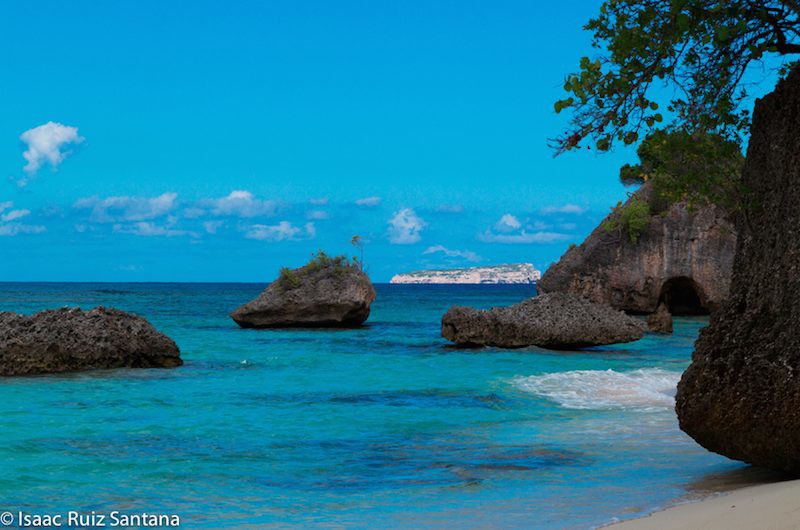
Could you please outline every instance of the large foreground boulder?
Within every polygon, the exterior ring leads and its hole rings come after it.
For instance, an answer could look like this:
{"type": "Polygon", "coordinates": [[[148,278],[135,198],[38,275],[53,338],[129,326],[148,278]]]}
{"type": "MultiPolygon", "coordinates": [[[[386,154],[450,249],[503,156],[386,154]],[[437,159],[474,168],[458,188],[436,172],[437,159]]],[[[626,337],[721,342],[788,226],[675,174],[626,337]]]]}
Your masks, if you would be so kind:
{"type": "Polygon", "coordinates": [[[800,474],[800,70],[796,69],[773,92],[756,103],[742,182],[750,191],[745,212],[739,220],[739,240],[734,262],[730,301],[712,315],[710,326],[700,334],[691,363],[678,385],[676,408],[681,428],[707,449],[752,464],[800,474]]]}
{"type": "Polygon", "coordinates": [[[359,327],[369,318],[371,304],[377,294],[367,275],[362,272],[358,266],[326,257],[321,266],[317,260],[301,268],[283,271],[280,278],[274,282],[256,299],[236,309],[230,316],[243,328],[315,327],[359,327]]]}
{"type": "Polygon", "coordinates": [[[111,308],[98,307],[88,311],[72,308],[45,311],[29,316],[6,312],[0,313],[0,376],[28,375],[126,367],[133,368],[163,368],[180,366],[182,362],[178,346],[170,338],[159,332],[142,317],[111,308]]]}
{"type": "Polygon", "coordinates": [[[506,348],[533,346],[554,349],[567,349],[635,341],[643,336],[645,329],[643,322],[609,307],[591,302],[577,296],[561,293],[542,294],[512,306],[481,310],[457,306],[450,308],[442,318],[441,331],[443,337],[462,346],[494,346],[506,348]]]}
{"type": "MultiPolygon", "coordinates": [[[[672,315],[707,314],[728,297],[736,237],[734,225],[722,209],[712,206],[693,211],[681,202],[663,206],[655,198],[651,183],[645,183],[628,201],[640,200],[648,203],[653,214],[635,243],[626,234],[615,231],[609,232],[601,223],[580,246],[570,248],[557,263],[549,267],[538,284],[541,292],[567,292],[632,313],[651,314],[664,302],[672,315]]],[[[605,220],[610,221],[620,213],[614,211],[605,220]]]]}

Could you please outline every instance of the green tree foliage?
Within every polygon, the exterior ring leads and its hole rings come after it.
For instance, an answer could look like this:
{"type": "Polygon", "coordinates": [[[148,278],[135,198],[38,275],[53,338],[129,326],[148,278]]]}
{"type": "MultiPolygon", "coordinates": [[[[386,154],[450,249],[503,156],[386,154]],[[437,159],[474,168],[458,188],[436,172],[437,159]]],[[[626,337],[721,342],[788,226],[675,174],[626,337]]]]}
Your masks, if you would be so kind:
{"type": "Polygon", "coordinates": [[[605,220],[602,225],[605,230],[609,232],[617,232],[621,234],[625,234],[632,243],[637,243],[642,232],[649,224],[651,217],[650,205],[646,201],[634,196],[625,205],[620,202],[612,209],[612,214],[609,219],[605,220]]]}
{"type": "Polygon", "coordinates": [[[685,201],[690,207],[701,207],[711,203],[720,205],[732,212],[739,208],[742,194],[740,176],[744,158],[737,143],[716,134],[698,132],[691,134],[685,131],[673,131],[655,130],[642,141],[637,150],[640,163],[635,165],[627,164],[620,169],[620,181],[627,186],[652,181],[657,200],[666,203],[685,201]]]}
{"type": "Polygon", "coordinates": [[[748,96],[741,81],[751,65],[761,62],[766,54],[788,55],[800,53],[800,0],[605,0],[598,15],[584,27],[593,34],[592,46],[602,52],[595,58],[582,57],[578,72],[567,76],[563,86],[569,96],[555,103],[555,112],[570,110],[572,118],[570,126],[553,144],[558,153],[592,142],[599,151],[609,150],[615,142],[636,143],[649,131],[666,125],[689,133],[710,132],[730,140],[739,141],[749,128],[749,115],[742,102],[748,96]],[[663,94],[668,94],[669,101],[657,101],[663,94]]]}
{"type": "Polygon", "coordinates": [[[319,276],[313,274],[324,269],[336,278],[342,278],[351,269],[360,270],[360,265],[356,260],[350,261],[345,255],[334,256],[330,256],[322,250],[318,250],[317,253],[313,253],[308,263],[299,269],[290,269],[286,267],[281,268],[278,280],[277,280],[280,287],[285,290],[289,290],[299,287],[305,279],[312,276],[316,278],[319,276]]]}

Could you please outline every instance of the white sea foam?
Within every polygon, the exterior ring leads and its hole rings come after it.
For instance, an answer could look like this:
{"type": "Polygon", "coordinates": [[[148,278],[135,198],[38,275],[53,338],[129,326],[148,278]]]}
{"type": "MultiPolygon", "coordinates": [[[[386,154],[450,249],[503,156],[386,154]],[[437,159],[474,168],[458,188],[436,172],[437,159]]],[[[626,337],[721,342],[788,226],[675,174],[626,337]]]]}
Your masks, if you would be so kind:
{"type": "Polygon", "coordinates": [[[556,402],[565,408],[582,409],[661,409],[674,407],[676,389],[681,373],[659,369],[641,369],[630,372],[582,370],[514,378],[513,383],[519,389],[556,402]]]}

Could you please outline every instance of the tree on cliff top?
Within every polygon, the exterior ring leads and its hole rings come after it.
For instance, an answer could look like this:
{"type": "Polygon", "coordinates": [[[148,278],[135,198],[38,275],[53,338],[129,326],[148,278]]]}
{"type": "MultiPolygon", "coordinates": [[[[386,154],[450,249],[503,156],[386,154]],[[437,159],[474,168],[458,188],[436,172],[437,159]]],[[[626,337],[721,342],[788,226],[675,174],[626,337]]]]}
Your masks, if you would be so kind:
{"type": "Polygon", "coordinates": [[[625,164],[620,170],[620,181],[627,186],[653,182],[655,200],[661,203],[661,209],[674,202],[684,201],[691,208],[713,203],[721,206],[731,213],[737,211],[742,205],[741,172],[744,160],[739,144],[717,134],[696,132],[690,133],[683,130],[655,130],[647,135],[637,148],[639,164],[625,164]]]}
{"type": "Polygon", "coordinates": [[[747,97],[743,79],[750,66],[769,54],[783,55],[800,54],[800,0],[605,0],[598,15],[584,27],[593,33],[592,46],[605,52],[596,58],[582,57],[579,72],[567,76],[563,87],[570,96],[555,103],[555,111],[572,110],[571,126],[552,143],[558,153],[580,147],[589,139],[599,151],[607,151],[617,140],[631,145],[664,122],[658,95],[672,93],[666,108],[672,121],[667,126],[669,130],[683,130],[690,134],[711,133],[738,143],[749,128],[749,113],[742,103],[747,97]]]}

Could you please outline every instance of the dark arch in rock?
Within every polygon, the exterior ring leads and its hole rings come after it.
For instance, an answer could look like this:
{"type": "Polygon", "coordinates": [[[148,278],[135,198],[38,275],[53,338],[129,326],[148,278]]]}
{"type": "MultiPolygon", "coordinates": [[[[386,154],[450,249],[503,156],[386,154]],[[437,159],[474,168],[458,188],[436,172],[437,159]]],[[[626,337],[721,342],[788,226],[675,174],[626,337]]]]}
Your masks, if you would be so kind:
{"type": "Polygon", "coordinates": [[[683,276],[671,278],[663,284],[659,298],[659,303],[665,303],[672,315],[705,315],[709,314],[710,310],[707,306],[706,298],[701,287],[691,278],[683,276]]]}

